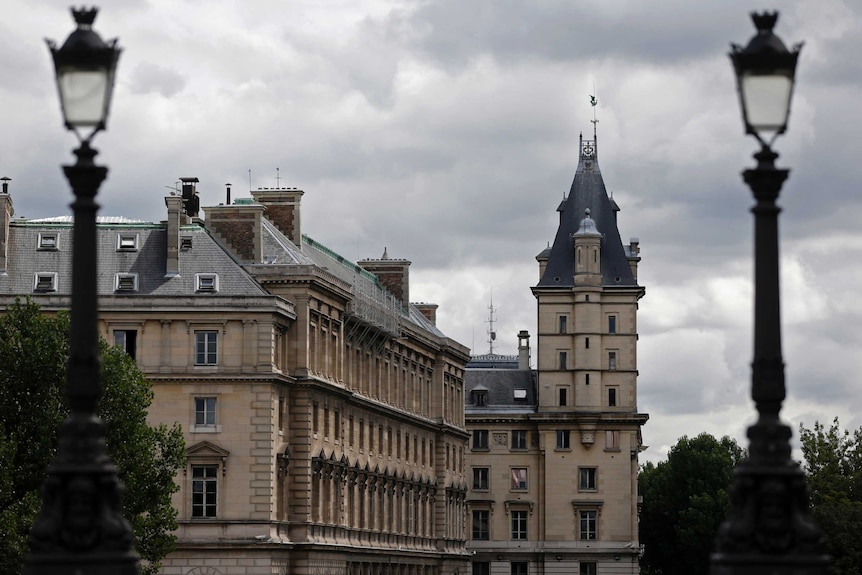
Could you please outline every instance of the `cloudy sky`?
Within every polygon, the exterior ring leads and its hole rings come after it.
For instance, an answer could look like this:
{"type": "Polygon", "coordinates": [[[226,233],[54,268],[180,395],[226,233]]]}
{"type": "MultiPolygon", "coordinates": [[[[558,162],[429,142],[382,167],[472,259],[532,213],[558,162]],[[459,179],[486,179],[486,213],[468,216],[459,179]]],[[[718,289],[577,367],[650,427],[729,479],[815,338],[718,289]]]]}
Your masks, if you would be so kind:
{"type": "MultiPolygon", "coordinates": [[[[640,307],[639,408],[652,416],[644,431],[648,459],[661,459],[680,435],[705,432],[742,438],[754,411],[748,397],[751,350],[751,196],[739,176],[757,145],[743,135],[728,52],[728,42],[746,43],[754,31],[747,12],[766,7],[739,0],[580,0],[295,0],[291,1],[113,0],[98,17],[95,28],[106,38],[119,37],[123,49],[109,130],[94,141],[111,173],[99,196],[104,213],[157,221],[165,217],[163,197],[181,176],[199,176],[203,206],[224,202],[224,183],[233,183],[234,198],[254,187],[294,186],[303,189],[303,231],[349,258],[379,257],[387,246],[390,256],[411,259],[411,299],[440,303],[438,326],[479,353],[486,353],[488,305],[493,291],[499,353],[516,353],[518,330],[535,331],[535,301],[529,288],[539,280],[536,256],[554,237],[559,200],[570,187],[577,161],[578,132],[592,133],[590,95],[596,90],[600,164],[606,185],[620,206],[620,236],[641,240],[640,282],[648,289],[640,307]]],[[[862,4],[849,0],[785,0],[777,31],[788,45],[804,40],[789,133],[777,142],[781,165],[793,169],[781,199],[784,348],[790,397],[783,414],[794,425],[839,417],[848,428],[861,426],[862,310],[862,219],[860,121],[862,85],[862,4]]],[[[62,128],[45,36],[62,43],[73,27],[66,0],[6,0],[0,27],[0,176],[9,176],[17,215],[32,218],[66,214],[71,196],[58,164],[71,162],[75,139],[62,128]]]]}

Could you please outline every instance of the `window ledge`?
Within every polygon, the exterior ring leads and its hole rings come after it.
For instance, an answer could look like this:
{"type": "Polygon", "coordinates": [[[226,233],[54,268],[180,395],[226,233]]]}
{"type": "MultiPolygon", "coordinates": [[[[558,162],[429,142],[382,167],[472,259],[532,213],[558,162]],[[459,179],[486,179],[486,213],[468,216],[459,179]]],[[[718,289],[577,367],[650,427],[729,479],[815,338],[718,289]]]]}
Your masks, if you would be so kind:
{"type": "Polygon", "coordinates": [[[190,428],[190,433],[221,433],[222,429],[221,425],[209,426],[204,426],[192,425],[190,428]]]}

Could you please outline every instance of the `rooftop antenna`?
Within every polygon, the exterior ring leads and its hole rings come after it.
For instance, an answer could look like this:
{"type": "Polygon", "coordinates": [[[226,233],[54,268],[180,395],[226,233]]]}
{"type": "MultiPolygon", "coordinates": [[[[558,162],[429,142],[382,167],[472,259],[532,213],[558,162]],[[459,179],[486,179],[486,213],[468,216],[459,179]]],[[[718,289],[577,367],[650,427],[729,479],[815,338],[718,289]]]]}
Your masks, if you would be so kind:
{"type": "Polygon", "coordinates": [[[493,290],[491,287],[490,305],[488,306],[489,314],[489,319],[485,322],[489,324],[487,333],[488,337],[487,343],[489,344],[489,355],[494,355],[494,343],[496,339],[496,333],[494,325],[495,323],[495,314],[496,310],[493,304],[493,290]]]}
{"type": "Polygon", "coordinates": [[[249,189],[249,193],[251,193],[252,187],[252,172],[250,168],[248,171],[249,189]]]}
{"type": "Polygon", "coordinates": [[[276,170],[277,174],[277,178],[276,176],[277,182],[276,189],[280,189],[280,170],[277,166],[276,170]]]}

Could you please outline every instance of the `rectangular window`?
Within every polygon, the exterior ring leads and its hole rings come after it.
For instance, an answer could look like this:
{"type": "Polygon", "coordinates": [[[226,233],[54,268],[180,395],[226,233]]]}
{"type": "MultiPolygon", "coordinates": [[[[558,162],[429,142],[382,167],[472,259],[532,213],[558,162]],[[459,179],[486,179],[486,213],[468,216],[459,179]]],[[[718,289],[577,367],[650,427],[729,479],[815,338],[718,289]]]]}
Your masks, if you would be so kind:
{"type": "Polygon", "coordinates": [[[330,430],[330,424],[329,407],[325,405],[323,412],[323,434],[324,438],[328,438],[330,430]]]}
{"type": "Polygon", "coordinates": [[[358,427],[359,431],[359,449],[362,450],[364,449],[364,445],[365,429],[364,421],[360,418],[358,427]]]}
{"type": "Polygon", "coordinates": [[[579,491],[597,491],[597,486],[596,477],[597,473],[597,469],[593,467],[581,467],[579,470],[579,491]]]}
{"type": "Polygon", "coordinates": [[[612,387],[613,388],[608,388],[608,406],[617,406],[617,389],[612,387]]]}
{"type": "Polygon", "coordinates": [[[590,347],[590,339],[589,337],[585,337],[585,349],[589,349],[590,347]]]}
{"type": "Polygon", "coordinates": [[[567,332],[567,316],[563,315],[562,315],[560,316],[559,317],[559,334],[566,334],[567,332]]]}
{"type": "Polygon", "coordinates": [[[216,426],[216,398],[212,397],[197,397],[195,400],[195,426],[216,426]]]}
{"type": "Polygon", "coordinates": [[[580,519],[579,540],[596,540],[597,536],[597,512],[594,510],[587,510],[579,512],[580,519]]]}
{"type": "Polygon", "coordinates": [[[218,275],[214,273],[201,273],[196,275],[196,291],[201,292],[218,292],[218,275]]]}
{"type": "Polygon", "coordinates": [[[47,272],[43,273],[36,273],[34,279],[34,291],[39,292],[52,292],[57,290],[57,273],[47,272]]]}
{"type": "Polygon", "coordinates": [[[586,374],[585,375],[585,385],[589,385],[590,383],[590,374],[588,373],[586,374]]]}
{"type": "Polygon", "coordinates": [[[525,491],[528,489],[527,476],[527,468],[512,468],[511,473],[512,477],[511,490],[516,491],[525,491]]]}
{"type": "Polygon", "coordinates": [[[513,430],[511,433],[511,449],[527,449],[527,430],[513,430]]]}
{"type": "Polygon", "coordinates": [[[319,431],[319,406],[317,402],[314,402],[312,408],[313,432],[316,435],[319,431]]]}
{"type": "Polygon", "coordinates": [[[565,351],[560,351],[559,354],[559,369],[562,370],[566,370],[567,368],[567,352],[565,351]]]}
{"type": "Polygon", "coordinates": [[[606,439],[606,450],[620,450],[620,432],[618,431],[607,430],[605,433],[606,439]]]}
{"type": "Polygon", "coordinates": [[[195,331],[195,347],[196,345],[195,362],[196,365],[217,365],[217,345],[218,333],[215,331],[195,331]]]}
{"type": "Polygon", "coordinates": [[[119,233],[117,237],[117,251],[132,251],[137,250],[138,240],[138,235],[133,233],[119,233]]]}
{"type": "Polygon", "coordinates": [[[393,437],[392,428],[388,426],[387,431],[387,452],[389,457],[391,457],[393,453],[393,440],[392,442],[393,437]]]}
{"type": "Polygon", "coordinates": [[[556,449],[570,449],[570,430],[556,430],[556,449]]]}
{"type": "Polygon", "coordinates": [[[119,347],[133,359],[136,357],[136,340],[137,332],[134,330],[114,330],[113,334],[114,338],[114,345],[119,347]]]}
{"type": "Polygon", "coordinates": [[[192,518],[215,518],[217,507],[217,477],[218,465],[196,465],[192,467],[192,518]]]}
{"type": "Polygon", "coordinates": [[[511,575],[529,575],[529,562],[512,562],[510,571],[511,575]]]}
{"type": "Polygon", "coordinates": [[[617,333],[617,317],[614,315],[610,315],[608,318],[608,333],[613,334],[617,333]]]}
{"type": "Polygon", "coordinates": [[[279,397],[278,404],[278,424],[279,430],[283,431],[284,427],[284,420],[285,400],[283,397],[279,397]]]}
{"type": "Polygon", "coordinates": [[[334,415],[334,439],[339,442],[341,438],[341,418],[339,410],[335,410],[334,415]]]}
{"type": "Polygon", "coordinates": [[[512,540],[527,540],[527,510],[511,510],[511,536],[512,540]]]}
{"type": "Polygon", "coordinates": [[[57,233],[49,233],[43,232],[39,234],[38,247],[37,249],[40,250],[53,251],[58,249],[58,237],[57,233]]]}
{"type": "Polygon", "coordinates": [[[473,450],[484,450],[489,449],[489,434],[488,430],[473,430],[473,450]]]}
{"type": "Polygon", "coordinates": [[[490,575],[490,562],[472,562],[472,575],[490,575]]]}
{"type": "Polygon", "coordinates": [[[115,274],[114,287],[115,291],[125,292],[138,290],[138,274],[119,273],[115,274]]]}
{"type": "Polygon", "coordinates": [[[485,467],[475,467],[473,470],[473,490],[489,490],[489,468],[485,467]]]}
{"type": "Polygon", "coordinates": [[[559,388],[558,392],[559,398],[559,406],[566,406],[567,404],[567,388],[563,387],[564,388],[559,388]]]}
{"type": "Polygon", "coordinates": [[[597,575],[597,564],[594,562],[579,562],[580,569],[579,570],[579,575],[597,575]]]}
{"type": "Polygon", "coordinates": [[[608,370],[617,370],[617,355],[615,351],[608,351],[608,370]]]}
{"type": "Polygon", "coordinates": [[[474,510],[472,513],[472,540],[480,540],[484,541],[489,540],[489,510],[474,510]]]}

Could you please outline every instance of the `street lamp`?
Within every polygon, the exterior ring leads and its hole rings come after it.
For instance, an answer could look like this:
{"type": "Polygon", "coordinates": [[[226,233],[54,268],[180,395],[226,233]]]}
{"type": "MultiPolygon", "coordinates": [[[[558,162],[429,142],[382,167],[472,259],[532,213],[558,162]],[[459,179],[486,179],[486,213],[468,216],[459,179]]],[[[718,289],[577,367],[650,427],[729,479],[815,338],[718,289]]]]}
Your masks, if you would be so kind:
{"type": "Polygon", "coordinates": [[[98,131],[105,129],[120,49],[114,40],[107,44],[91,29],[98,9],[71,9],[77,26],[61,48],[48,41],[55,65],[57,83],[65,125],[76,134],[82,145],[74,152],[77,157],[76,165],[64,166],[64,172],[74,192],[73,213],[73,268],[71,302],[70,358],[67,367],[67,395],[71,414],[60,427],[57,457],[50,466],[42,489],[43,503],[41,513],[29,533],[30,553],[25,559],[25,574],[135,574],[139,572],[138,557],[134,550],[134,534],[130,525],[122,516],[120,499],[122,488],[117,471],[106,452],[104,423],[94,414],[101,394],[98,325],[97,288],[96,195],[107,174],[107,168],[94,164],[96,153],[89,142],[98,131]],[[78,130],[91,130],[84,138],[78,130]]]}
{"type": "Polygon", "coordinates": [[[752,14],[757,33],[745,48],[733,45],[730,57],[734,65],[746,133],[754,135],[762,149],[754,155],[758,166],[743,171],[743,178],[752,191],[757,204],[752,208],[755,218],[755,282],[754,357],[752,364],[752,396],[758,412],[758,420],[748,429],[749,457],[736,468],[730,494],[731,504],[727,520],[720,527],[711,564],[711,575],[780,575],[824,574],[829,572],[831,561],[822,548],[822,532],[808,514],[808,491],[803,471],[791,456],[791,428],[781,422],[779,413],[786,394],[780,334],[778,216],[777,198],[790,170],[775,168],[776,153],[769,148],[775,138],[786,130],[800,44],[790,52],[772,31],[779,13],[752,14]]]}

